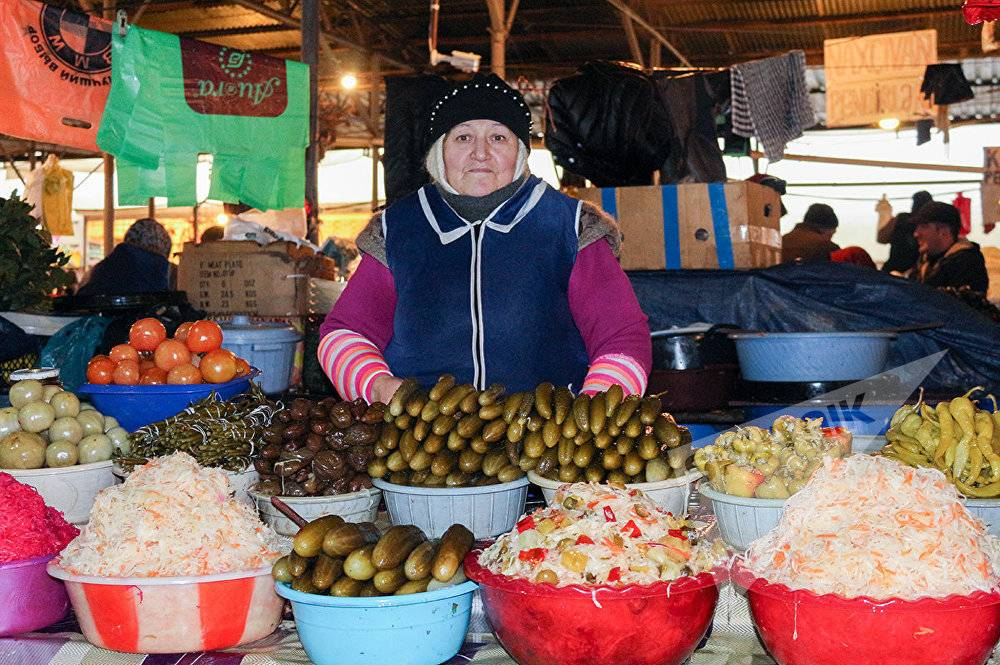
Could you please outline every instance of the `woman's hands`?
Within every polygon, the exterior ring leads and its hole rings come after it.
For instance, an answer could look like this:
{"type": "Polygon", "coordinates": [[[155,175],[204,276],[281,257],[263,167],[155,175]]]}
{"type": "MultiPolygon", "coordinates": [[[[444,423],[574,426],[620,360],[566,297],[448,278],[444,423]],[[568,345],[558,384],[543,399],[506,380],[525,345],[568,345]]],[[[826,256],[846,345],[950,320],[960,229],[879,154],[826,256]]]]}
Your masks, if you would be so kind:
{"type": "Polygon", "coordinates": [[[403,380],[389,374],[382,374],[375,378],[372,383],[372,401],[388,404],[397,389],[403,380]]]}

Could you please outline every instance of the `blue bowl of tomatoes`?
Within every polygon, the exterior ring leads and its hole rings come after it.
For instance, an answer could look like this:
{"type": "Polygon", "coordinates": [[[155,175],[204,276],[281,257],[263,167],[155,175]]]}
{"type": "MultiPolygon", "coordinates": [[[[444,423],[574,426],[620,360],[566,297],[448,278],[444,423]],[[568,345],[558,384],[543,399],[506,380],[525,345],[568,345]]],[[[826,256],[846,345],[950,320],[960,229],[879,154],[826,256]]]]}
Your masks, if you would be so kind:
{"type": "Polygon", "coordinates": [[[190,404],[215,392],[221,400],[227,400],[249,389],[250,380],[261,373],[245,361],[222,347],[223,335],[221,328],[214,321],[204,320],[182,324],[170,339],[162,323],[155,318],[145,318],[133,324],[129,333],[129,343],[114,346],[108,355],[94,356],[87,365],[87,382],[78,388],[77,392],[88,395],[96,408],[103,413],[114,417],[129,432],[179,413],[190,404]]]}

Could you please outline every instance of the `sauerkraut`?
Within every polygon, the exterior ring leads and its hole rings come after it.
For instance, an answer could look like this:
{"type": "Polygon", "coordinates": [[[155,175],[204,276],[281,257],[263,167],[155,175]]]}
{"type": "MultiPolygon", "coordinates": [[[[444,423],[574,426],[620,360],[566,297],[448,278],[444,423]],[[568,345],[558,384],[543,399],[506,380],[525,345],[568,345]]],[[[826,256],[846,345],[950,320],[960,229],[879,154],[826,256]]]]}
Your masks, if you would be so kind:
{"type": "Polygon", "coordinates": [[[262,523],[251,508],[234,499],[225,473],[217,469],[200,467],[190,455],[180,452],[154,459],[134,471],[123,484],[106,488],[98,492],[88,525],[62,552],[61,566],[74,574],[120,577],[194,576],[253,569],[269,565],[281,555],[279,538],[272,529],[262,523]]]}
{"type": "Polygon", "coordinates": [[[938,597],[997,589],[1000,540],[988,534],[983,524],[968,512],[954,487],[939,470],[927,468],[914,469],[881,457],[857,455],[844,459],[827,459],[803,490],[788,499],[779,526],[750,545],[746,557],[747,568],[758,577],[793,588],[848,597],[868,596],[876,599],[938,597]]]}
{"type": "Polygon", "coordinates": [[[503,535],[479,556],[479,563],[494,573],[562,586],[575,584],[590,585],[607,585],[648,584],[662,580],[670,580],[711,570],[726,556],[721,540],[713,543],[700,542],[691,522],[666,512],[639,490],[618,488],[594,483],[578,483],[560,486],[550,507],[537,510],[521,519],[512,531],[503,535]]]}

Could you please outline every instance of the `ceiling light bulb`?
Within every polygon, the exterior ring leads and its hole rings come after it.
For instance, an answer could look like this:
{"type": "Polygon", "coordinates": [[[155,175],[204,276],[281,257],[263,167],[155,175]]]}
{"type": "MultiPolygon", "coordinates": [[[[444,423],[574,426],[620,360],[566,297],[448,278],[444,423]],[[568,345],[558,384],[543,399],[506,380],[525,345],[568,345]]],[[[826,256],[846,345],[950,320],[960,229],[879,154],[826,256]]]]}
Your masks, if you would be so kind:
{"type": "Polygon", "coordinates": [[[353,74],[350,73],[343,75],[340,82],[342,87],[347,90],[352,90],[356,88],[358,83],[357,77],[353,74]]]}
{"type": "Polygon", "coordinates": [[[221,225],[225,225],[229,220],[228,214],[223,213],[219,213],[216,217],[216,222],[221,225]]]}

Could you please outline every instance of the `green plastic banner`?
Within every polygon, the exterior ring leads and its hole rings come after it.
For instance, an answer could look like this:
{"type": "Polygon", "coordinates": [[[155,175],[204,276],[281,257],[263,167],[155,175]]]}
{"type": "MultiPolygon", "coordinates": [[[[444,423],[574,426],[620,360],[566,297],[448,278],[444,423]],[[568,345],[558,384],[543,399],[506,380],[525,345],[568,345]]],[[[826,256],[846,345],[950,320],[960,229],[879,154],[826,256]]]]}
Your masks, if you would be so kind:
{"type": "Polygon", "coordinates": [[[169,205],[196,205],[196,167],[199,154],[213,154],[210,198],[230,202],[240,201],[262,210],[301,207],[304,203],[305,149],[308,142],[308,67],[303,64],[240,51],[130,25],[125,38],[115,33],[112,44],[112,85],[97,137],[98,147],[116,156],[120,205],[144,205],[150,196],[167,197],[169,205]]]}

